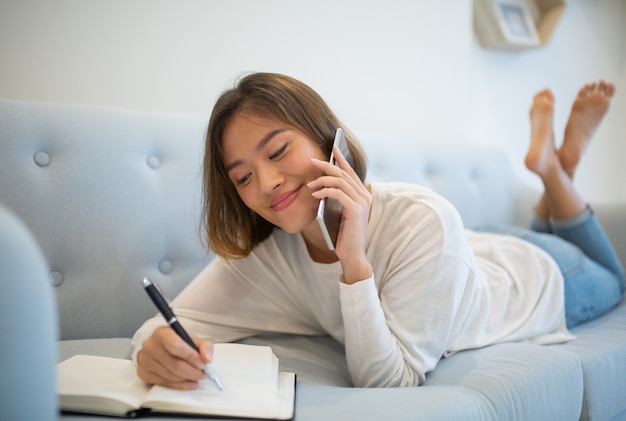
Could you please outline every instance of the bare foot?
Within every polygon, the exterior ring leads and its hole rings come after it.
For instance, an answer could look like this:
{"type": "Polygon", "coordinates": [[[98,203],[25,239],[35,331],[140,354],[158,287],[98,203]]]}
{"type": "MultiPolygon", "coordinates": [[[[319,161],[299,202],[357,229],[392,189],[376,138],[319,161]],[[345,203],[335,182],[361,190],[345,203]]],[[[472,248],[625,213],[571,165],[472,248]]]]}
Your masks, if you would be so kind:
{"type": "Polygon", "coordinates": [[[598,83],[587,84],[581,88],[572,106],[572,109],[565,130],[563,143],[558,152],[562,166],[569,176],[573,177],[576,168],[592,137],[607,111],[609,106],[610,101],[615,91],[614,84],[601,81],[598,83]]]}
{"type": "Polygon", "coordinates": [[[555,144],[553,129],[554,95],[548,88],[537,93],[534,97],[533,103],[530,110],[531,132],[531,141],[529,149],[525,158],[525,164],[527,168],[541,176],[556,165],[560,166],[555,144]]]}

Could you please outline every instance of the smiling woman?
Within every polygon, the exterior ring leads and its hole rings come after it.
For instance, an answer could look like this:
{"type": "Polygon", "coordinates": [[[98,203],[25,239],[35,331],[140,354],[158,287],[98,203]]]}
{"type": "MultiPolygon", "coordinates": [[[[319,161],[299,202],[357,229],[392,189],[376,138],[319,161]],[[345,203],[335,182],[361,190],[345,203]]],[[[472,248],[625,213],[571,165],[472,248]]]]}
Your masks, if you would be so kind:
{"type": "MultiPolygon", "coordinates": [[[[277,224],[261,217],[250,209],[238,194],[239,180],[252,174],[243,174],[233,183],[233,170],[242,164],[239,156],[225,157],[224,138],[230,133],[238,143],[248,136],[253,136],[249,148],[257,153],[263,150],[268,157],[279,152],[282,146],[289,148],[287,136],[299,141],[307,140],[319,150],[312,156],[325,161],[329,157],[336,128],[343,125],[321,97],[307,85],[287,76],[261,73],[244,77],[235,88],[224,92],[217,102],[213,110],[208,130],[205,151],[204,173],[205,195],[203,199],[203,218],[208,247],[220,256],[241,257],[249,254],[252,249],[271,234],[277,224]],[[241,121],[244,125],[233,124],[233,120],[241,121]],[[266,149],[271,141],[272,149],[266,149]]],[[[350,152],[355,157],[352,167],[360,180],[364,181],[366,174],[366,157],[362,148],[353,135],[346,131],[346,138],[350,152]]],[[[311,167],[310,163],[300,163],[301,168],[311,167]]]]}
{"type": "Polygon", "coordinates": [[[623,268],[597,219],[574,188],[572,178],[579,161],[613,96],[614,85],[604,82],[585,85],[574,104],[562,146],[556,150],[552,127],[554,97],[548,89],[536,94],[531,109],[531,142],[525,161],[527,168],[542,179],[545,189],[531,228],[466,230],[455,207],[437,193],[420,185],[396,183],[364,183],[366,158],[354,136],[345,134],[353,166],[333,143],[336,129],[342,126],[323,100],[307,85],[284,75],[262,73],[248,75],[218,99],[209,123],[204,164],[204,221],[209,246],[219,255],[173,301],[196,340],[200,353],[187,346],[159,317],[145,323],[133,339],[139,376],[146,382],[181,388],[197,387],[201,364],[210,362],[212,343],[232,341],[267,332],[331,336],[343,345],[353,385],[364,387],[411,386],[422,384],[441,358],[457,352],[503,342],[525,341],[544,345],[572,340],[568,328],[610,311],[620,300],[625,289],[623,268]],[[331,235],[336,239],[334,250],[327,246],[315,214],[321,199],[335,199],[341,206],[340,222],[331,235]],[[337,165],[327,162],[332,148],[337,165]]]}

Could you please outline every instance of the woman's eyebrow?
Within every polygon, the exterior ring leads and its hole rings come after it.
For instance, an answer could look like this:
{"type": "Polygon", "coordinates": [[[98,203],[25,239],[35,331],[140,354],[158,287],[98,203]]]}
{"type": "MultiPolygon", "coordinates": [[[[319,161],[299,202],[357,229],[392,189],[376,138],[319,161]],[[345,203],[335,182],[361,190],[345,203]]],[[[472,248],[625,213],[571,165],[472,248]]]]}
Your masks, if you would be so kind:
{"type": "Polygon", "coordinates": [[[282,132],[286,131],[288,129],[284,128],[279,128],[271,131],[265,135],[257,145],[255,149],[257,152],[264,148],[267,143],[275,136],[282,132]]]}
{"type": "MultiPolygon", "coordinates": [[[[257,152],[264,148],[271,139],[277,135],[287,130],[286,128],[277,128],[267,133],[260,141],[255,148],[257,152]]],[[[241,160],[237,160],[225,166],[226,172],[228,172],[239,165],[240,165],[244,162],[241,160]]]]}

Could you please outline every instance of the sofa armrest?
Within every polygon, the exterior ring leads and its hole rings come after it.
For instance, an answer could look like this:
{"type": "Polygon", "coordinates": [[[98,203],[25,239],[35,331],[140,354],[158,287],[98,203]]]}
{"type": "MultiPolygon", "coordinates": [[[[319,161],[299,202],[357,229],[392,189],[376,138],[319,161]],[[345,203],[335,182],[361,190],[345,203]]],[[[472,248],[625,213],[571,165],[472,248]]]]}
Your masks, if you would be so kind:
{"type": "Polygon", "coordinates": [[[592,205],[594,212],[611,240],[623,266],[626,266],[626,203],[616,203],[612,204],[596,204],[592,205]]]}
{"type": "Polygon", "coordinates": [[[4,206],[0,205],[0,312],[0,330],[2,337],[0,344],[0,420],[32,419],[53,421],[57,418],[56,379],[56,342],[58,338],[58,324],[53,290],[48,281],[48,268],[46,260],[37,242],[31,232],[21,220],[4,206]]]}

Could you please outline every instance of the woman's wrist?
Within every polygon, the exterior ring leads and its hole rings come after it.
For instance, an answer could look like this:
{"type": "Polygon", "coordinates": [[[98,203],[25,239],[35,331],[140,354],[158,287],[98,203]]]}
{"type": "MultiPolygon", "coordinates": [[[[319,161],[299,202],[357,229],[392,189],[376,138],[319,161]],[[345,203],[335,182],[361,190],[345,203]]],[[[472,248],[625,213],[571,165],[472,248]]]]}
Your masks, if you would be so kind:
{"type": "Polygon", "coordinates": [[[365,259],[353,264],[344,264],[342,261],[342,267],[343,271],[342,282],[350,285],[370,278],[373,272],[371,264],[365,259]]]}

